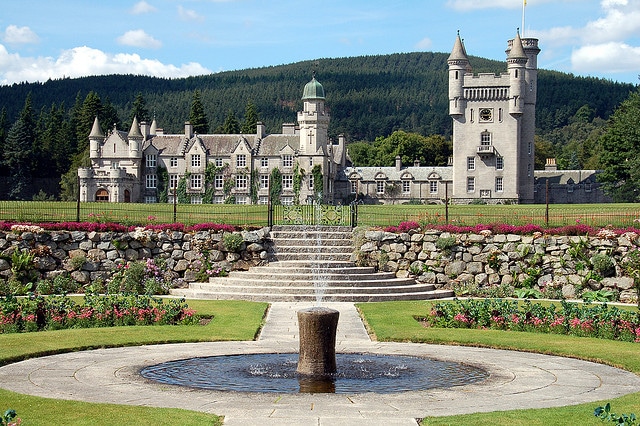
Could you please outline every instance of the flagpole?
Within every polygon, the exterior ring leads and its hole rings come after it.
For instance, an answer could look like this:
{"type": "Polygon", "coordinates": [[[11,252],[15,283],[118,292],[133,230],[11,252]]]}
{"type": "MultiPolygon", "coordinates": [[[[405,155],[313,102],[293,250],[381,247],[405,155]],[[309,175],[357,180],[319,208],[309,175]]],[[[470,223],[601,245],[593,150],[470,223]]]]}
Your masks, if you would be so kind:
{"type": "Polygon", "coordinates": [[[525,35],[525,14],[526,0],[523,0],[522,15],[522,37],[526,36],[525,35]]]}

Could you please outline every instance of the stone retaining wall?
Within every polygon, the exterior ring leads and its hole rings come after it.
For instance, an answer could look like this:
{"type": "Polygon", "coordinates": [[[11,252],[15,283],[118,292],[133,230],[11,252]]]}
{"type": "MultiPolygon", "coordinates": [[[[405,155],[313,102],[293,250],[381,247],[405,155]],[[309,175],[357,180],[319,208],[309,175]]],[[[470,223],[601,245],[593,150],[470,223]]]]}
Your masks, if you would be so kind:
{"type": "Polygon", "coordinates": [[[632,301],[636,299],[633,279],[625,275],[621,263],[625,255],[640,246],[640,241],[634,232],[618,236],[608,230],[598,237],[559,236],[536,234],[532,236],[501,234],[492,235],[491,231],[484,231],[479,234],[453,234],[436,231],[419,232],[415,231],[400,234],[358,228],[355,232],[356,250],[354,254],[357,264],[375,266],[382,270],[395,272],[398,277],[414,275],[418,281],[433,283],[439,288],[465,288],[486,289],[511,286],[516,287],[528,285],[550,296],[570,298],[579,297],[582,291],[606,289],[616,291],[621,301],[632,301]],[[595,266],[611,263],[612,268],[599,269],[595,266]]]}
{"type": "Polygon", "coordinates": [[[35,255],[33,262],[40,278],[51,278],[66,272],[80,284],[87,284],[96,279],[107,279],[116,269],[117,264],[150,258],[165,259],[165,267],[173,271],[174,275],[186,282],[195,281],[194,263],[206,253],[210,262],[227,270],[242,270],[267,261],[266,239],[269,233],[267,228],[257,230],[240,232],[243,242],[236,252],[229,251],[225,246],[222,232],[204,231],[191,233],[175,231],[154,231],[138,229],[129,233],[68,231],[18,232],[0,232],[0,279],[9,279],[12,275],[10,259],[15,250],[26,250],[35,255]]]}

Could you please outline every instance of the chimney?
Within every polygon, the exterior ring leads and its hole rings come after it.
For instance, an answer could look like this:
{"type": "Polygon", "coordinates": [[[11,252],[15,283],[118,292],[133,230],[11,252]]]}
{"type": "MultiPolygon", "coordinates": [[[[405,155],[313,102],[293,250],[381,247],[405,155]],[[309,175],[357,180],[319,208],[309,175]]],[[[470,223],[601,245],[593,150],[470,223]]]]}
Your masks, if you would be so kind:
{"type": "Polygon", "coordinates": [[[395,158],[395,167],[397,171],[400,171],[402,166],[401,158],[398,154],[395,158]]]}
{"type": "Polygon", "coordinates": [[[188,121],[186,121],[185,124],[185,136],[190,139],[193,135],[193,128],[192,124],[188,121]]]}
{"type": "Polygon", "coordinates": [[[556,171],[557,169],[556,159],[554,158],[548,158],[546,159],[545,170],[550,171],[556,171]]]}
{"type": "Polygon", "coordinates": [[[257,137],[260,138],[264,138],[264,137],[266,134],[266,127],[263,122],[257,122],[256,129],[257,137]]]}
{"type": "Polygon", "coordinates": [[[414,162],[414,167],[420,167],[420,161],[419,159],[415,159],[414,162]]]}

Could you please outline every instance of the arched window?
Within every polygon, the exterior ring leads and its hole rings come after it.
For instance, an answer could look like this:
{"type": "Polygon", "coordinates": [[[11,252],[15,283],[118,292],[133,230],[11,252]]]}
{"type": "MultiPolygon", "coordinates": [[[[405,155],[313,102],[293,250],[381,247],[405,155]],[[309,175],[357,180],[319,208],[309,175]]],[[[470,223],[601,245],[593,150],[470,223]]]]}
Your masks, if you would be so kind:
{"type": "Polygon", "coordinates": [[[95,197],[95,201],[98,202],[109,202],[109,194],[107,190],[105,189],[100,189],[96,192],[95,197]]]}
{"type": "Polygon", "coordinates": [[[130,203],[131,201],[131,197],[130,192],[128,189],[124,191],[124,202],[126,203],[130,203]]]}

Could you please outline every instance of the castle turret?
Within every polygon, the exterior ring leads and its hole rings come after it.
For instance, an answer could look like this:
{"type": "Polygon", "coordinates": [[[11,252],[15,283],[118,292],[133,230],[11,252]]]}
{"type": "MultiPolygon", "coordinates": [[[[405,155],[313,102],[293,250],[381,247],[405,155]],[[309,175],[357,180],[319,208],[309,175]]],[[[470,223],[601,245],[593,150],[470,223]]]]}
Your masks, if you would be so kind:
{"type": "Polygon", "coordinates": [[[90,146],[90,159],[98,159],[100,156],[100,145],[104,142],[105,136],[102,131],[100,125],[97,115],[94,120],[93,126],[89,136],[90,146]]]}
{"type": "Polygon", "coordinates": [[[518,32],[506,52],[507,54],[507,66],[510,77],[509,100],[509,113],[513,115],[521,115],[524,111],[525,98],[526,94],[525,90],[526,78],[526,66],[528,58],[523,48],[521,39],[518,32]]]}
{"type": "Polygon", "coordinates": [[[468,58],[462,41],[459,34],[458,34],[452,51],[447,61],[449,68],[449,115],[460,115],[464,113],[465,106],[464,101],[464,75],[471,71],[470,63],[468,58]]]}
{"type": "Polygon", "coordinates": [[[140,127],[138,123],[137,117],[134,117],[130,130],[128,134],[129,146],[129,156],[132,158],[141,158],[142,156],[141,146],[144,138],[141,132],[140,127]]]}
{"type": "Polygon", "coordinates": [[[300,128],[300,143],[299,152],[302,154],[314,154],[321,150],[326,150],[327,142],[327,133],[329,121],[329,117],[325,109],[325,95],[323,87],[315,78],[315,75],[310,82],[305,85],[302,98],[304,104],[303,111],[298,113],[298,121],[300,128]]]}

